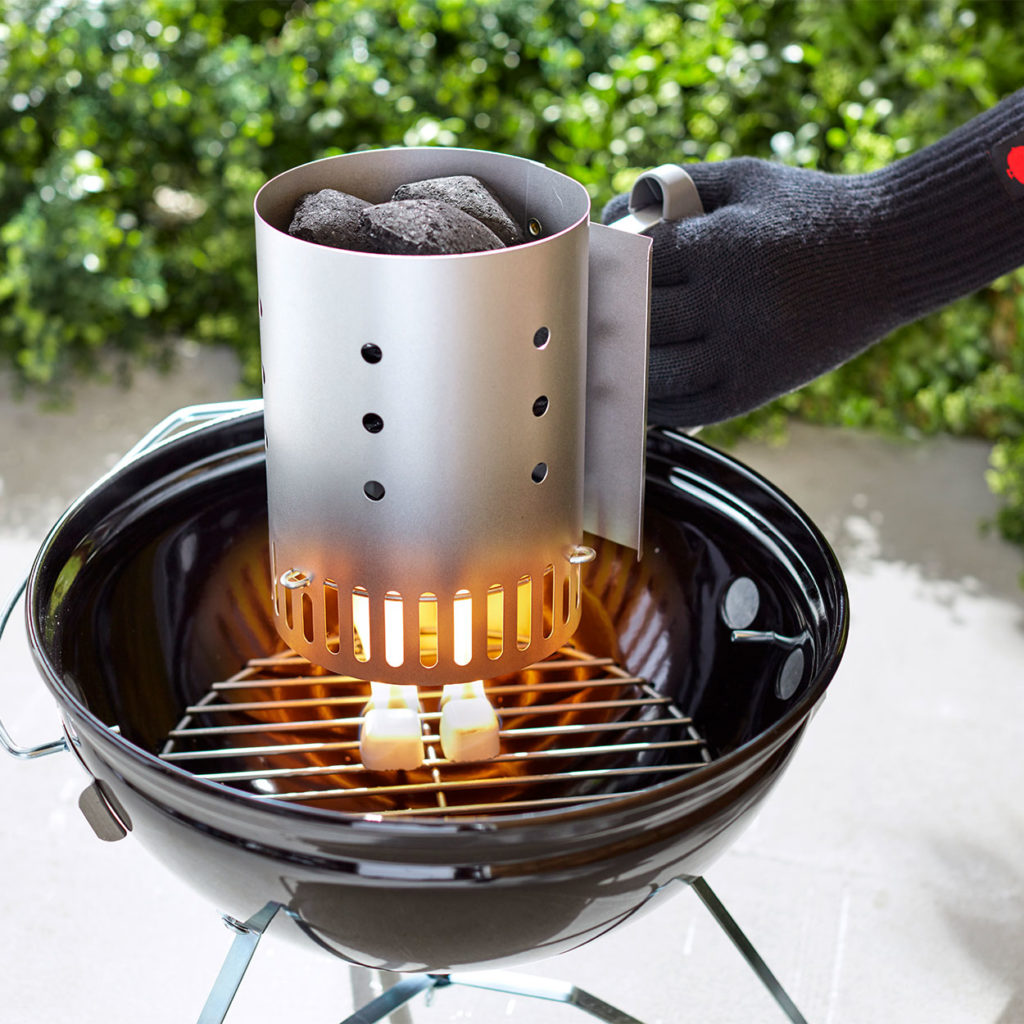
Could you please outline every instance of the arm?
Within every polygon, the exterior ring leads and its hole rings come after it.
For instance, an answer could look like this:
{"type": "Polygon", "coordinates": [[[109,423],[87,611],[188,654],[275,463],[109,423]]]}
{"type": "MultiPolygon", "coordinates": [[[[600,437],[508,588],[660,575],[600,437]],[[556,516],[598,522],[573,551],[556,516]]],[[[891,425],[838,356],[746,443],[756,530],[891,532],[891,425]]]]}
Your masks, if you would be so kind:
{"type": "MultiPolygon", "coordinates": [[[[833,175],[747,158],[688,165],[707,215],[654,229],[650,420],[682,426],[721,421],[750,410],[838,366],[897,328],[976,290],[1024,263],[1024,165],[1017,183],[1004,151],[1013,143],[1024,147],[1024,90],[1020,90],[938,142],[879,171],[858,175],[833,175]]],[[[618,197],[605,209],[605,221],[623,215],[626,197],[618,197]]]]}

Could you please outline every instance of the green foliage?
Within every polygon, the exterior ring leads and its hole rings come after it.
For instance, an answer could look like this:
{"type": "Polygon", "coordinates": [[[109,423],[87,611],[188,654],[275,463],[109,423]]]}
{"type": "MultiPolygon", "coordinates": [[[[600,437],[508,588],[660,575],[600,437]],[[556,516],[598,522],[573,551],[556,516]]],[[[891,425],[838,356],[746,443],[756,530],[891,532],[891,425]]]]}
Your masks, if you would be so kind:
{"type": "MultiPolygon", "coordinates": [[[[751,155],[848,174],[873,169],[929,144],[1019,86],[1024,59],[1024,4],[953,0],[774,0],[709,0],[687,3],[592,0],[398,0],[133,0],[0,0],[0,355],[29,384],[52,389],[110,352],[131,361],[165,358],[175,335],[228,344],[237,350],[253,389],[259,376],[251,200],[262,182],[290,166],[333,153],[391,145],[460,145],[529,155],[586,183],[597,206],[628,186],[641,168],[666,161],[751,155]]],[[[1024,279],[1019,274],[896,334],[882,346],[731,429],[776,429],[785,416],[908,432],[950,431],[993,439],[992,485],[1005,502],[1004,529],[1024,541],[1024,369],[1019,341],[1024,310],[1024,279]]]]}

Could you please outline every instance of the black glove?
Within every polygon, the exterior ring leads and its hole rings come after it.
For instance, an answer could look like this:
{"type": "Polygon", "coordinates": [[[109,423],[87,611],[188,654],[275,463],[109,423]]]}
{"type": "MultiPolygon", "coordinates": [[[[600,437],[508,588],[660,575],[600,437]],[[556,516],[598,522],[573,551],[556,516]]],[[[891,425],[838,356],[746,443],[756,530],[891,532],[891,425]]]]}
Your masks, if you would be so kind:
{"type": "MultiPolygon", "coordinates": [[[[650,421],[666,425],[687,426],[716,422],[747,412],[843,363],[888,333],[1024,264],[1024,203],[1001,178],[996,154],[1024,130],[1023,89],[937,143],[882,170],[863,175],[834,175],[745,158],[685,166],[697,186],[706,215],[654,227],[650,386],[650,421]]],[[[619,196],[604,209],[606,223],[626,214],[626,197],[619,196]]]]}

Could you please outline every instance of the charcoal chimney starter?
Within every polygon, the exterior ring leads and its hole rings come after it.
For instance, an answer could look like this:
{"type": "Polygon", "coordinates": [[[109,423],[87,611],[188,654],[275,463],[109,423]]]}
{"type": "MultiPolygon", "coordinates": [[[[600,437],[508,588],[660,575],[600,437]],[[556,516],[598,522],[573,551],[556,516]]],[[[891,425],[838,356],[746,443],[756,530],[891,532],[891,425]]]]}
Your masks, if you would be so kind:
{"type": "MultiPolygon", "coordinates": [[[[273,607],[278,631],[289,647],[319,665],[359,677],[409,684],[471,681],[526,667],[556,650],[575,633],[581,615],[580,564],[593,555],[584,544],[586,434],[627,408],[632,450],[607,456],[616,459],[615,475],[629,475],[619,499],[638,548],[642,508],[650,240],[589,224],[590,199],[583,185],[536,162],[502,154],[448,149],[362,151],[289,169],[263,186],[255,202],[266,433],[273,607]],[[474,174],[500,196],[532,241],[502,249],[454,255],[389,255],[332,248],[295,238],[286,231],[299,197],[329,187],[374,203],[387,202],[399,184],[452,174],[474,174]],[[592,233],[619,235],[635,286],[603,333],[632,334],[627,352],[588,328],[592,233]],[[591,365],[589,389],[601,400],[588,401],[588,341],[605,358],[609,388],[591,365]],[[616,372],[627,359],[632,372],[616,372]]],[[[592,493],[615,493],[599,480],[592,493]]]]}

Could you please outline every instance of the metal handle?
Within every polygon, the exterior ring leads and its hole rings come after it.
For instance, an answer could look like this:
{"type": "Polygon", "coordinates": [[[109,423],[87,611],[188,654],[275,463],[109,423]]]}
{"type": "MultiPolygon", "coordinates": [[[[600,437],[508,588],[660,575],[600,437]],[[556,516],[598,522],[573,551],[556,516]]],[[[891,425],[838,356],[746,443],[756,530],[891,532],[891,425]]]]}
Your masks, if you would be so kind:
{"type": "Polygon", "coordinates": [[[679,165],[665,164],[643,173],[636,181],[630,193],[628,203],[629,214],[609,225],[621,230],[640,234],[661,221],[676,221],[704,214],[704,208],[695,184],[686,170],[679,165]]]}
{"type": "MultiPolygon", "coordinates": [[[[12,756],[19,759],[27,760],[45,756],[67,750],[67,740],[62,736],[57,740],[29,747],[23,747],[15,743],[0,720],[0,745],[12,756]]],[[[28,582],[27,577],[16,589],[7,602],[0,617],[0,639],[3,634],[14,609],[24,593],[28,582]]]]}
{"type": "MultiPolygon", "coordinates": [[[[134,445],[119,461],[112,472],[158,446],[172,437],[178,437],[209,424],[255,412],[262,408],[262,399],[255,399],[193,405],[177,410],[158,424],[134,445]]],[[[0,720],[0,745],[12,756],[24,761],[68,750],[66,737],[34,746],[24,747],[14,742],[4,725],[0,720]]],[[[28,581],[27,577],[15,590],[7,602],[0,617],[0,637],[1,639],[14,610],[25,591],[28,581]]]]}
{"type": "Polygon", "coordinates": [[[704,213],[696,188],[687,172],[677,165],[664,165],[641,174],[629,197],[629,214],[607,225],[590,224],[590,283],[588,313],[587,394],[584,488],[584,523],[586,530],[641,552],[645,479],[649,329],[651,297],[651,238],[643,233],[663,220],[676,220],[704,213]]]}
{"type": "Polygon", "coordinates": [[[155,426],[134,445],[117,463],[115,470],[122,467],[138,457],[152,450],[173,437],[179,437],[215,422],[219,422],[242,416],[263,409],[263,399],[240,400],[192,405],[176,410],[155,426]]]}

